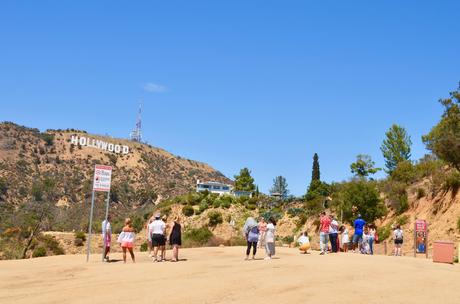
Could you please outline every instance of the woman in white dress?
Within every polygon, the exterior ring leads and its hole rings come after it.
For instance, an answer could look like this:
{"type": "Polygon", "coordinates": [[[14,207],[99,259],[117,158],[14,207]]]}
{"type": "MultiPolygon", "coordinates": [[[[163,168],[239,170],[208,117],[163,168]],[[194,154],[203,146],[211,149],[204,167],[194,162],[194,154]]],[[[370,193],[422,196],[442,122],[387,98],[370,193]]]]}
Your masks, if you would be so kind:
{"type": "Polygon", "coordinates": [[[341,235],[341,240],[342,248],[343,252],[347,252],[348,250],[349,238],[349,234],[347,229],[345,226],[341,226],[339,229],[339,231],[341,235]]]}

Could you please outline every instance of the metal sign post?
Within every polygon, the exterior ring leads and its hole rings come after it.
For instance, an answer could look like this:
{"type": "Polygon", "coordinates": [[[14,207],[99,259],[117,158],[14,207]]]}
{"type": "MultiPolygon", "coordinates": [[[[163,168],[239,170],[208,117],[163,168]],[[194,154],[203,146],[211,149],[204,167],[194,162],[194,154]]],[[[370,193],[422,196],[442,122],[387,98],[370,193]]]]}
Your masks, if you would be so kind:
{"type": "MultiPolygon", "coordinates": [[[[109,201],[112,167],[108,166],[99,165],[95,165],[95,169],[94,174],[92,195],[90,215],[88,233],[87,256],[86,260],[89,261],[91,242],[92,231],[93,213],[94,208],[95,192],[98,191],[103,192],[107,192],[106,213],[106,222],[107,224],[108,212],[109,201]]],[[[105,251],[105,241],[104,239],[104,253],[105,251]]]]}

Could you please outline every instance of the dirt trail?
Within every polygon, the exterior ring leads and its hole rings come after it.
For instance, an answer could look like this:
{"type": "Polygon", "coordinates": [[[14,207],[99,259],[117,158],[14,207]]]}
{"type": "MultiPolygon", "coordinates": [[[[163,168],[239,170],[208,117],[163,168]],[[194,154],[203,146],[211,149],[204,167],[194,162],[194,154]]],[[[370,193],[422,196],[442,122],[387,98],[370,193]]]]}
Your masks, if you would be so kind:
{"type": "MultiPolygon", "coordinates": [[[[62,256],[12,261],[0,261],[0,303],[165,303],[321,303],[425,303],[430,299],[443,304],[460,302],[458,283],[460,279],[460,265],[434,264],[429,260],[406,257],[366,256],[355,254],[340,254],[320,256],[315,252],[309,255],[299,255],[296,249],[278,248],[278,259],[270,260],[243,261],[244,247],[217,247],[213,248],[183,249],[180,257],[187,260],[177,263],[151,263],[145,253],[137,253],[138,263],[125,265],[121,262],[99,263],[99,255],[93,255],[89,264],[85,263],[85,255],[62,256]]],[[[120,258],[120,254],[114,254],[111,258],[120,258]]]]}

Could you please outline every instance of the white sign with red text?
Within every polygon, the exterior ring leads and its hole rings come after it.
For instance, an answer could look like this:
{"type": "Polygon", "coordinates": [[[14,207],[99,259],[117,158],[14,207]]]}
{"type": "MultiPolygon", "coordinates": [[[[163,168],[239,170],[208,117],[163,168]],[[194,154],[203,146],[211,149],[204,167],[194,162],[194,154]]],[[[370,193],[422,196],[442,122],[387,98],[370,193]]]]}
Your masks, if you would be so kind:
{"type": "Polygon", "coordinates": [[[110,190],[111,182],[112,168],[111,166],[97,165],[96,164],[95,168],[93,184],[93,191],[109,192],[110,190]]]}

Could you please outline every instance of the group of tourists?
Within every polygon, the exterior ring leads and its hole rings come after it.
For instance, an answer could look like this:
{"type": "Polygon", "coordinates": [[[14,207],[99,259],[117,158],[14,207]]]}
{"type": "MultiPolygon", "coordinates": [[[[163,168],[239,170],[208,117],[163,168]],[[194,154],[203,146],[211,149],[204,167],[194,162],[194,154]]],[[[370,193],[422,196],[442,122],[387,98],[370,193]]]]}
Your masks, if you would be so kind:
{"type": "MultiPolygon", "coordinates": [[[[345,225],[340,225],[336,215],[324,212],[320,213],[319,230],[320,255],[325,255],[329,253],[346,252],[350,249],[356,253],[374,255],[374,243],[380,241],[375,224],[369,224],[358,214],[353,224],[354,232],[350,242],[349,231],[345,225]]],[[[146,233],[149,257],[155,262],[161,262],[166,261],[166,245],[168,241],[172,249],[172,255],[171,262],[177,262],[179,258],[179,249],[182,244],[180,217],[175,217],[172,223],[167,224],[167,217],[157,213],[151,217],[146,225],[146,233]]],[[[245,260],[249,260],[252,252],[252,259],[255,259],[258,248],[265,248],[265,260],[271,259],[275,254],[275,240],[276,222],[274,218],[269,218],[267,222],[262,216],[258,222],[252,217],[248,217],[243,227],[243,234],[247,244],[245,260]]],[[[129,253],[133,262],[135,262],[135,256],[133,251],[136,234],[130,218],[126,218],[121,232],[117,240],[123,250],[123,260],[126,264],[127,253],[129,253]]],[[[108,262],[111,243],[111,232],[110,215],[106,220],[102,222],[102,235],[104,246],[103,260],[108,262]]],[[[403,232],[399,224],[393,231],[394,248],[393,255],[402,256],[403,232]]],[[[301,253],[307,253],[310,248],[310,241],[306,231],[297,240],[301,253]]]]}
{"type": "Polygon", "coordinates": [[[275,232],[276,222],[274,218],[269,218],[267,223],[263,217],[261,217],[258,222],[252,217],[248,217],[243,227],[243,232],[245,239],[247,242],[246,256],[245,261],[250,259],[251,248],[252,250],[252,259],[254,260],[257,252],[257,248],[265,248],[266,255],[264,259],[267,260],[271,259],[275,254],[275,232]]]}
{"type": "MultiPolygon", "coordinates": [[[[337,218],[334,214],[327,215],[325,211],[320,214],[319,234],[320,240],[320,255],[324,255],[329,252],[334,253],[341,251],[347,253],[349,248],[353,252],[372,255],[374,254],[374,244],[380,240],[377,232],[377,228],[374,223],[368,224],[359,213],[353,224],[354,232],[351,241],[351,243],[347,227],[343,225],[339,225],[337,218]]],[[[403,232],[399,224],[394,229],[393,234],[394,248],[393,255],[397,256],[401,256],[401,249],[403,242],[403,232]]]]}
{"type": "MultiPolygon", "coordinates": [[[[157,213],[151,217],[146,225],[147,241],[149,256],[155,262],[161,262],[166,261],[166,244],[168,240],[172,249],[173,255],[170,261],[175,262],[179,261],[179,247],[182,245],[181,228],[179,217],[175,217],[171,224],[166,224],[166,216],[161,217],[159,213],[157,213]]],[[[123,260],[126,264],[127,253],[128,251],[133,262],[135,263],[135,256],[133,251],[134,247],[134,243],[136,236],[134,227],[133,227],[131,218],[126,218],[124,227],[118,237],[117,242],[121,246],[123,253],[123,260]]],[[[111,233],[110,214],[107,219],[102,222],[102,237],[104,246],[103,261],[110,262],[109,256],[111,243],[111,233]]]]}

